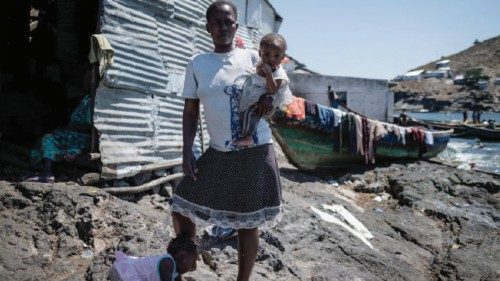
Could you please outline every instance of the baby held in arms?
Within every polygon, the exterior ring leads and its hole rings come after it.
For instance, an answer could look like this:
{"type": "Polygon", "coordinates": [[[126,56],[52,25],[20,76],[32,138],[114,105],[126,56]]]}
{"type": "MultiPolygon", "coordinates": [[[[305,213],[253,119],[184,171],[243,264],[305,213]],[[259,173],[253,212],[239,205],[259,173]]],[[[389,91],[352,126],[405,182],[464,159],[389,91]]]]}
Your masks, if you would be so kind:
{"type": "Polygon", "coordinates": [[[247,78],[243,86],[243,90],[239,106],[240,133],[240,137],[233,142],[234,146],[239,147],[248,147],[254,145],[252,137],[254,133],[258,123],[262,117],[269,118],[274,114],[274,110],[263,116],[257,109],[256,103],[262,98],[272,98],[274,108],[289,104],[292,98],[289,88],[289,79],[285,71],[281,65],[282,60],[284,59],[286,48],[286,40],[280,35],[275,33],[271,33],[266,35],[261,39],[260,44],[259,55],[261,60],[256,66],[252,73],[247,78]]]}

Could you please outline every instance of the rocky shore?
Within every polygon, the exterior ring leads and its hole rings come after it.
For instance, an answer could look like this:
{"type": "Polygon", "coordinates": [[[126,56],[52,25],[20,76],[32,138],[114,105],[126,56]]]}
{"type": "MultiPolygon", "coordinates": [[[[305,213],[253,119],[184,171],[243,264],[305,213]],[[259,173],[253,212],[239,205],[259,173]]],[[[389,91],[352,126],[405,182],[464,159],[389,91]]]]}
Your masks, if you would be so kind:
{"type": "MultiPolygon", "coordinates": [[[[459,170],[443,165],[422,161],[410,163],[394,163],[372,168],[359,168],[333,173],[304,173],[295,169],[280,156],[283,190],[284,218],[276,228],[261,230],[259,253],[251,280],[500,280],[500,186],[499,177],[478,172],[459,170]],[[326,212],[321,204],[342,205],[374,235],[369,241],[371,248],[358,237],[339,225],[323,220],[312,211],[311,206],[326,212]]],[[[107,270],[112,263],[114,251],[118,249],[133,255],[144,255],[162,252],[173,235],[173,230],[167,221],[168,199],[155,194],[145,195],[136,203],[121,200],[96,188],[81,186],[71,182],[51,184],[0,181],[0,280],[106,280],[107,270]]],[[[237,269],[236,238],[218,243],[198,230],[203,249],[198,262],[198,270],[187,275],[187,280],[235,280],[237,269]]],[[[340,215],[329,212],[335,217],[342,220],[340,215]]]]}
{"type": "Polygon", "coordinates": [[[500,112],[500,106],[499,100],[500,94],[500,86],[495,86],[492,82],[489,91],[482,91],[459,85],[453,85],[452,80],[436,79],[425,79],[421,81],[402,81],[390,89],[394,94],[394,105],[395,109],[400,110],[404,109],[412,111],[426,110],[433,111],[461,111],[465,109],[471,110],[476,109],[487,111],[500,112]]]}

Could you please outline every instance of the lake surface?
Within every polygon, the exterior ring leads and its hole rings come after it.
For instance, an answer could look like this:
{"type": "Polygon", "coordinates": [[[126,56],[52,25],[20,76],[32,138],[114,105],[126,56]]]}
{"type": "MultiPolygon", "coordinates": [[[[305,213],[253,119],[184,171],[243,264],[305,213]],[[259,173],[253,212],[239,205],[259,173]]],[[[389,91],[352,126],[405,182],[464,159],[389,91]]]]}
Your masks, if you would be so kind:
{"type": "MultiPolygon", "coordinates": [[[[477,169],[496,173],[500,175],[500,142],[483,142],[476,138],[451,138],[448,144],[447,149],[438,155],[437,158],[444,162],[455,165],[462,169],[470,169],[470,165],[474,163],[477,169]]],[[[447,113],[443,112],[430,112],[426,113],[416,112],[408,112],[407,114],[411,117],[421,120],[438,121],[453,121],[462,122],[462,112],[451,112],[447,113]]],[[[497,126],[500,126],[500,113],[490,112],[483,112],[481,116],[482,120],[492,119],[496,121],[497,126]]],[[[471,113],[469,110],[469,120],[472,119],[471,113]]]]}

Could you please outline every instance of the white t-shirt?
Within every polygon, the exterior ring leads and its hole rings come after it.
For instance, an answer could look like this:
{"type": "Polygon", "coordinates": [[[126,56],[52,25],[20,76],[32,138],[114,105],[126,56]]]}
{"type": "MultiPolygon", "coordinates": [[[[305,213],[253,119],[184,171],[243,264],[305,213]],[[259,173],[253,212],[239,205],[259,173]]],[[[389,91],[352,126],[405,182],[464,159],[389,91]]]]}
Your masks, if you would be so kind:
{"type": "MultiPolygon", "coordinates": [[[[212,52],[195,55],[189,62],[186,71],[183,93],[182,96],[188,99],[199,99],[203,105],[204,111],[204,115],[207,126],[208,133],[210,137],[209,145],[215,149],[221,151],[230,151],[234,149],[231,144],[232,141],[240,136],[239,115],[238,110],[244,81],[246,77],[252,70],[259,57],[257,52],[244,49],[237,48],[227,53],[218,53],[212,52]]],[[[258,145],[272,143],[271,132],[268,124],[265,120],[261,119],[257,126],[255,133],[252,136],[254,143],[258,145]]]]}

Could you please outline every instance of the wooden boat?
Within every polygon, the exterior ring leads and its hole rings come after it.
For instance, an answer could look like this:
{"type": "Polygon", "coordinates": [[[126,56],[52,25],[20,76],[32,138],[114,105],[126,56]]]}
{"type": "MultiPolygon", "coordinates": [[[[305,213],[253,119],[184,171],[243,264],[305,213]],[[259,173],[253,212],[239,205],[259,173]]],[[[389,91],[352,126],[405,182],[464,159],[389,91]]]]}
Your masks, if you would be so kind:
{"type": "Polygon", "coordinates": [[[456,123],[440,122],[430,121],[418,120],[411,118],[408,121],[408,125],[411,126],[421,126],[428,129],[433,130],[448,130],[453,129],[454,131],[453,136],[460,136],[464,135],[467,131],[467,128],[464,127],[462,123],[456,123]]]}
{"type": "Polygon", "coordinates": [[[487,127],[483,124],[473,124],[453,123],[439,122],[429,121],[410,119],[408,122],[409,125],[414,126],[421,126],[427,128],[431,130],[446,130],[453,129],[454,131],[452,137],[468,138],[479,137],[484,136],[485,140],[489,137],[494,139],[495,132],[482,131],[484,130],[481,130],[487,127]]]}
{"type": "MultiPolygon", "coordinates": [[[[298,125],[291,125],[278,118],[274,118],[275,124],[272,125],[273,134],[290,160],[299,168],[308,170],[319,169],[327,169],[350,166],[364,163],[364,159],[362,155],[353,156],[349,154],[347,144],[341,147],[341,153],[335,152],[333,143],[334,137],[333,133],[328,133],[308,128],[298,125]]],[[[419,143],[411,138],[407,137],[405,145],[398,141],[393,134],[389,134],[376,142],[376,146],[375,155],[376,161],[382,161],[394,159],[426,159],[434,157],[445,149],[453,131],[453,129],[442,131],[432,131],[434,142],[433,146],[426,144],[427,152],[419,158],[419,143]]]]}
{"type": "Polygon", "coordinates": [[[491,129],[483,126],[483,127],[472,126],[468,125],[463,125],[468,131],[467,135],[471,135],[477,137],[482,140],[493,141],[500,141],[500,130],[499,128],[495,129],[491,129]]]}

